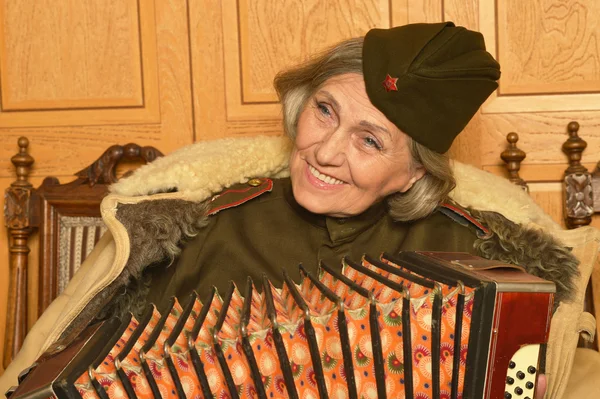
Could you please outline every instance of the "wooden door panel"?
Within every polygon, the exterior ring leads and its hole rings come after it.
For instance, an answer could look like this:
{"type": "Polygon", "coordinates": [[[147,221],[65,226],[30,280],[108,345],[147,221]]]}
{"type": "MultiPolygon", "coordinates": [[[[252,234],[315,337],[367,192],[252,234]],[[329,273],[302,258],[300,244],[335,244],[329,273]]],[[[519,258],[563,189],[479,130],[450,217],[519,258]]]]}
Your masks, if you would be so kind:
{"type": "Polygon", "coordinates": [[[588,111],[597,111],[600,103],[600,46],[595,38],[600,27],[600,5],[594,0],[588,0],[579,2],[545,1],[538,0],[527,2],[512,0],[497,2],[490,0],[480,0],[480,13],[481,31],[485,35],[489,50],[496,56],[502,67],[502,76],[499,89],[483,107],[485,113],[588,111]]]}
{"type": "MultiPolygon", "coordinates": [[[[596,93],[596,98],[600,89],[600,49],[597,39],[597,33],[600,26],[600,4],[596,1],[570,2],[562,2],[506,0],[497,3],[496,25],[497,29],[497,54],[504,67],[504,71],[498,95],[540,95],[596,93]]],[[[567,103],[560,110],[568,109],[572,105],[567,103]]]]}
{"type": "Polygon", "coordinates": [[[277,103],[277,97],[272,84],[274,76],[280,71],[302,62],[310,55],[318,52],[342,39],[362,35],[369,27],[389,25],[389,9],[388,2],[379,0],[325,2],[316,0],[306,1],[284,1],[276,2],[240,0],[237,11],[223,2],[223,15],[225,24],[233,29],[224,29],[225,41],[225,53],[231,56],[225,59],[225,68],[241,78],[231,80],[240,83],[241,101],[245,103],[277,103]]]}
{"type": "Polygon", "coordinates": [[[130,1],[116,2],[108,8],[104,0],[69,1],[65,2],[47,1],[18,1],[11,0],[0,3],[0,70],[2,105],[0,112],[0,124],[4,127],[83,125],[137,123],[144,122],[155,123],[160,121],[157,70],[156,27],[153,1],[130,1]]]}
{"type": "MultiPolygon", "coordinates": [[[[197,139],[209,139],[236,135],[281,134],[280,109],[272,83],[277,72],[305,60],[310,56],[343,39],[362,35],[372,27],[388,27],[405,23],[409,18],[409,1],[363,0],[349,0],[330,2],[314,0],[301,2],[289,0],[275,2],[267,0],[248,0],[232,1],[203,0],[198,2],[190,2],[191,49],[194,81],[193,86],[197,134],[197,139]]],[[[439,1],[428,1],[439,5],[439,1]]]]}
{"type": "Polygon", "coordinates": [[[7,83],[2,87],[2,98],[3,110],[9,111],[16,110],[103,107],[119,102],[123,105],[142,106],[141,64],[139,47],[141,42],[139,32],[137,3],[133,1],[115,3],[113,7],[105,7],[103,1],[81,2],[5,2],[3,26],[2,80],[7,83]],[[74,14],[80,17],[76,20],[70,18],[74,14]],[[22,40],[23,33],[28,35],[27,40],[22,40]]]}

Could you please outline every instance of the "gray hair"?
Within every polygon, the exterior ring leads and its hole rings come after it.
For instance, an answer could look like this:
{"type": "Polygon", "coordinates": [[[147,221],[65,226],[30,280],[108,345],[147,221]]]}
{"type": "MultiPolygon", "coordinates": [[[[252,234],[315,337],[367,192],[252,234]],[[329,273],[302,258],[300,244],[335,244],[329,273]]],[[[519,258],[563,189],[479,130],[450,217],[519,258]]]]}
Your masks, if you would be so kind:
{"type": "MultiPolygon", "coordinates": [[[[294,140],[296,136],[296,129],[299,117],[308,100],[326,81],[335,76],[350,73],[357,73],[362,75],[362,61],[363,37],[346,40],[318,54],[303,64],[278,74],[274,80],[274,85],[282,105],[284,130],[287,136],[294,140]]],[[[446,200],[449,193],[455,186],[455,180],[447,154],[441,154],[427,148],[408,137],[407,141],[412,159],[411,166],[414,170],[422,168],[426,171],[424,176],[420,179],[405,193],[397,193],[389,195],[387,199],[391,216],[398,221],[409,221],[424,218],[433,212],[440,203],[446,200]]]]}

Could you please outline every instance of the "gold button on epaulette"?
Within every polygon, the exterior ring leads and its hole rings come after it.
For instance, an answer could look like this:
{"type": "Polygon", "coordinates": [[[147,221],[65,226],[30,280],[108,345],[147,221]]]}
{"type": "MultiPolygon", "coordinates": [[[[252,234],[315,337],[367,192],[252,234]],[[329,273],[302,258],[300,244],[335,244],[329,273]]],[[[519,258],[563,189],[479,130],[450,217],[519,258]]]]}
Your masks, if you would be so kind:
{"type": "Polygon", "coordinates": [[[248,184],[253,187],[257,187],[257,186],[261,185],[262,182],[261,179],[255,178],[248,180],[248,184]]]}

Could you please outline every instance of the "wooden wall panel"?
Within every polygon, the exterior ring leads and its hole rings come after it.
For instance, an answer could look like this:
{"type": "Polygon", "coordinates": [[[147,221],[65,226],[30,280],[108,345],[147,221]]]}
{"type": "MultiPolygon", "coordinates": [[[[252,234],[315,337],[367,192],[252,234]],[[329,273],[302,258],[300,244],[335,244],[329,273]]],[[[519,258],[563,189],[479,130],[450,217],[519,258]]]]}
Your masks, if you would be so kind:
{"type": "Polygon", "coordinates": [[[506,0],[497,2],[498,56],[505,70],[499,90],[500,95],[521,94],[530,94],[534,95],[564,93],[597,93],[600,89],[600,44],[597,36],[600,25],[600,3],[596,1],[543,1],[506,0]]]}
{"type": "Polygon", "coordinates": [[[3,44],[0,57],[2,61],[2,104],[5,111],[40,109],[86,108],[92,107],[99,108],[113,106],[117,103],[123,106],[139,106],[143,104],[142,91],[140,47],[137,1],[117,2],[110,8],[101,0],[82,2],[75,1],[57,2],[40,1],[36,2],[6,2],[3,17],[3,44]],[[25,42],[22,37],[25,32],[29,36],[25,42]],[[76,20],[70,15],[79,15],[76,20]]]}
{"type": "Polygon", "coordinates": [[[504,68],[499,90],[484,107],[484,112],[495,113],[597,110],[600,96],[597,90],[600,86],[598,66],[600,50],[596,37],[600,22],[596,16],[598,6],[596,0],[570,1],[565,2],[558,0],[547,1],[537,0],[526,2],[515,0],[508,1],[480,0],[480,14],[481,30],[485,35],[488,46],[504,68]]]}
{"type": "Polygon", "coordinates": [[[407,23],[432,22],[439,22],[444,20],[444,0],[425,0],[421,1],[409,1],[406,6],[407,8],[408,19],[407,23]]]}
{"type": "Polygon", "coordinates": [[[237,27],[237,29],[225,29],[225,52],[233,56],[226,59],[226,70],[233,69],[236,76],[240,76],[241,98],[242,103],[277,103],[277,98],[272,82],[276,73],[304,61],[308,57],[337,42],[342,38],[356,37],[364,34],[367,29],[374,26],[389,26],[390,16],[389,4],[387,0],[368,0],[364,1],[350,0],[327,2],[316,0],[298,2],[293,0],[274,2],[250,0],[238,0],[238,10],[223,2],[224,26],[237,27]],[[229,44],[235,44],[236,48],[228,48],[229,44]],[[235,37],[229,39],[230,34],[235,37]],[[233,54],[240,55],[234,58],[233,54]]]}
{"type": "Polygon", "coordinates": [[[479,30],[479,7],[478,0],[443,0],[442,4],[444,20],[449,21],[453,21],[456,25],[463,26],[472,30],[479,30]]]}
{"type": "Polygon", "coordinates": [[[86,125],[152,122],[160,122],[156,48],[156,31],[154,2],[130,0],[107,7],[103,0],[95,0],[62,2],[5,0],[0,5],[0,54],[2,107],[0,111],[0,123],[5,127],[86,125]]]}
{"type": "Polygon", "coordinates": [[[442,8],[440,0],[430,0],[420,7],[407,0],[393,2],[382,0],[347,0],[334,2],[312,1],[299,2],[290,0],[275,2],[264,0],[228,0],[222,1],[205,0],[190,3],[191,55],[192,59],[194,104],[197,140],[203,140],[236,135],[281,134],[280,109],[272,85],[272,80],[277,72],[306,59],[311,55],[343,39],[362,35],[369,29],[376,26],[387,27],[409,22],[411,15],[418,20],[427,13],[432,20],[440,17],[442,8]]]}

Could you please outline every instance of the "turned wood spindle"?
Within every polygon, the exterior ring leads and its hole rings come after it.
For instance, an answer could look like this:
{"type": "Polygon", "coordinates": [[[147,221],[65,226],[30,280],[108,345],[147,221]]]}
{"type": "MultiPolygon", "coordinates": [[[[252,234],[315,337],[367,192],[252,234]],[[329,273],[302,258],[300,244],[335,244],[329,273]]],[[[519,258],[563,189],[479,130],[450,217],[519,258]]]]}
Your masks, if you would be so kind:
{"type": "Polygon", "coordinates": [[[4,346],[3,364],[6,368],[21,347],[27,332],[27,308],[26,304],[27,286],[27,268],[29,249],[27,241],[31,232],[29,216],[29,210],[32,186],[28,178],[34,159],[29,155],[28,150],[29,140],[21,136],[18,140],[19,153],[12,157],[11,161],[16,169],[17,178],[5,192],[5,220],[9,238],[9,283],[8,304],[6,326],[6,334],[4,346]]]}
{"type": "Polygon", "coordinates": [[[580,126],[578,122],[573,121],[568,124],[567,129],[569,137],[562,146],[563,152],[568,156],[569,166],[565,172],[566,174],[577,173],[584,173],[588,172],[587,168],[581,165],[582,153],[587,147],[587,142],[579,137],[578,133],[580,126]]]}
{"type": "Polygon", "coordinates": [[[568,138],[562,146],[563,152],[567,155],[568,159],[569,165],[565,172],[564,182],[566,191],[565,214],[566,225],[570,228],[574,228],[591,224],[593,209],[593,204],[591,176],[586,167],[581,164],[582,154],[587,146],[587,142],[578,136],[580,126],[578,122],[572,121],[567,125],[568,138]]]}
{"type": "Polygon", "coordinates": [[[509,144],[507,149],[501,153],[501,158],[506,164],[509,176],[509,180],[513,183],[521,186],[524,190],[528,191],[528,187],[526,183],[519,175],[519,171],[521,166],[521,162],[526,158],[525,152],[518,148],[517,144],[519,137],[517,133],[512,132],[507,135],[506,139],[509,144]]]}

